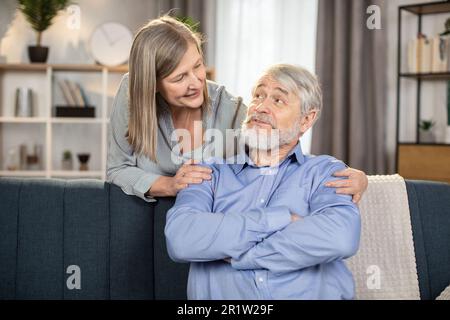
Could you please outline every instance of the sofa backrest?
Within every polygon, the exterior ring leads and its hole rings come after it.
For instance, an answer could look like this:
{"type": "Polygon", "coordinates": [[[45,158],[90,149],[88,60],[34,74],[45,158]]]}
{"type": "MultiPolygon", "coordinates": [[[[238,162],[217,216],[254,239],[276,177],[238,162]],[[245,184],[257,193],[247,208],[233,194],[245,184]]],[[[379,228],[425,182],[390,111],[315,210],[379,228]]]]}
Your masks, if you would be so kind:
{"type": "Polygon", "coordinates": [[[419,284],[420,294],[422,300],[436,299],[445,288],[450,285],[450,184],[445,183],[422,181],[407,181],[406,182],[410,210],[416,260],[419,284]]]}
{"type": "Polygon", "coordinates": [[[188,265],[172,263],[166,253],[163,230],[165,219],[165,213],[172,204],[173,199],[166,199],[150,204],[135,197],[126,195],[116,186],[96,180],[19,179],[13,178],[0,178],[0,299],[184,299],[186,295],[186,285],[188,265]],[[72,266],[79,267],[81,288],[68,288],[67,281],[72,281],[75,274],[72,266]]]}
{"type": "MultiPolygon", "coordinates": [[[[96,180],[77,180],[0,178],[0,299],[186,299],[188,264],[173,263],[167,255],[164,233],[165,215],[174,202],[173,198],[161,198],[155,203],[147,203],[136,197],[125,195],[119,187],[96,180]],[[70,266],[80,267],[81,289],[69,289],[74,271],[70,266]]],[[[450,185],[439,183],[407,181],[407,186],[421,299],[434,299],[450,282],[450,185]]]]}

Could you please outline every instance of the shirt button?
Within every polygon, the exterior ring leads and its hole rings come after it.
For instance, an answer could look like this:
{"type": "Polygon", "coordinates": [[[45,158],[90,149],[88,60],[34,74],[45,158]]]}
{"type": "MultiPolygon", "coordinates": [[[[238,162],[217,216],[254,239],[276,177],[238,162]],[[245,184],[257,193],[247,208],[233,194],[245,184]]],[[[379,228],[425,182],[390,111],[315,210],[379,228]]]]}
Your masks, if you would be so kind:
{"type": "Polygon", "coordinates": [[[258,280],[259,282],[263,282],[265,280],[261,277],[259,277],[258,280]]]}
{"type": "Polygon", "coordinates": [[[263,203],[265,202],[265,199],[261,199],[260,202],[263,203]]]}

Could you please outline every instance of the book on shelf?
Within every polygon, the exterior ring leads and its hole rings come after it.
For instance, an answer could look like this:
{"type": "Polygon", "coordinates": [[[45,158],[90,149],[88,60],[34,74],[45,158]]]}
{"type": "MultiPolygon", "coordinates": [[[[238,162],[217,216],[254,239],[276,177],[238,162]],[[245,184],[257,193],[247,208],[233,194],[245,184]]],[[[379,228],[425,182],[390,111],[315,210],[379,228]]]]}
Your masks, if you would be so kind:
{"type": "Polygon", "coordinates": [[[76,84],[80,93],[82,97],[83,102],[85,107],[90,105],[89,100],[84,89],[83,88],[78,82],[77,84],[76,84]]]}
{"type": "Polygon", "coordinates": [[[78,107],[85,107],[89,105],[89,101],[85,92],[81,85],[72,81],[66,79],[58,81],[59,86],[63,94],[64,99],[67,106],[78,107]]]}
{"type": "Polygon", "coordinates": [[[75,83],[71,81],[66,79],[65,81],[70,89],[71,94],[76,103],[76,106],[84,106],[84,102],[80,91],[78,87],[75,83]]]}
{"type": "Polygon", "coordinates": [[[67,105],[70,106],[75,106],[76,104],[76,102],[72,96],[70,89],[66,82],[67,81],[58,81],[58,84],[63,94],[63,96],[67,105]]]}
{"type": "Polygon", "coordinates": [[[408,72],[413,73],[435,73],[450,72],[450,36],[445,36],[437,35],[432,38],[429,38],[421,33],[417,38],[409,41],[407,48],[407,52],[408,72]]]}
{"type": "Polygon", "coordinates": [[[432,44],[431,40],[424,35],[423,35],[418,38],[418,64],[419,68],[418,72],[423,73],[430,73],[431,71],[432,46],[432,44]]]}

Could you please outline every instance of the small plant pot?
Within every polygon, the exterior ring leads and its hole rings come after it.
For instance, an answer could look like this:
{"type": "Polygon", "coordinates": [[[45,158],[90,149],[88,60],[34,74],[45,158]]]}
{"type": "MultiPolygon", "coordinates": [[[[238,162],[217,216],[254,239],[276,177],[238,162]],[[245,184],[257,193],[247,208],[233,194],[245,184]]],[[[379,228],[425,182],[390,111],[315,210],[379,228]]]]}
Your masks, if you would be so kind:
{"type": "Polygon", "coordinates": [[[62,162],[62,170],[67,171],[73,170],[73,163],[72,159],[63,159],[62,162]]]}
{"type": "Polygon", "coordinates": [[[420,134],[420,142],[423,143],[435,143],[435,136],[433,132],[431,131],[421,131],[420,134]]]}
{"type": "Polygon", "coordinates": [[[48,47],[36,46],[28,46],[28,51],[30,62],[35,63],[44,63],[47,61],[49,49],[48,47]]]}

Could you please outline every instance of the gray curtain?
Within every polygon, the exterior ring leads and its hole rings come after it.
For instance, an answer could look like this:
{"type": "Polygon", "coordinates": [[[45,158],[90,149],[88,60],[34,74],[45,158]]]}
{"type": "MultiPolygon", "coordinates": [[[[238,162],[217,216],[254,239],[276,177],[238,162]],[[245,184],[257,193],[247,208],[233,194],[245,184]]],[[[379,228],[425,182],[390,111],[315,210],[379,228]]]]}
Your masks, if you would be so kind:
{"type": "Polygon", "coordinates": [[[312,142],[312,154],[330,154],[342,160],[352,167],[363,170],[368,174],[386,174],[387,162],[387,155],[385,134],[386,114],[386,101],[387,91],[385,86],[387,77],[386,59],[387,45],[386,24],[387,8],[387,0],[319,0],[316,70],[323,87],[323,112],[321,117],[314,127],[312,142]],[[365,12],[370,5],[378,5],[381,9],[382,30],[368,30],[366,22],[370,15],[365,12]]]}
{"type": "Polygon", "coordinates": [[[203,46],[207,64],[210,66],[214,66],[215,46],[212,38],[215,33],[215,12],[216,0],[154,0],[155,10],[158,16],[167,13],[173,9],[173,15],[189,16],[200,22],[200,26],[199,31],[205,36],[205,42],[203,46]]]}
{"type": "Polygon", "coordinates": [[[163,14],[167,13],[171,10],[174,10],[174,15],[189,16],[195,19],[200,22],[200,28],[203,24],[202,22],[203,18],[204,4],[205,0],[156,0],[157,9],[159,14],[163,14]]]}

